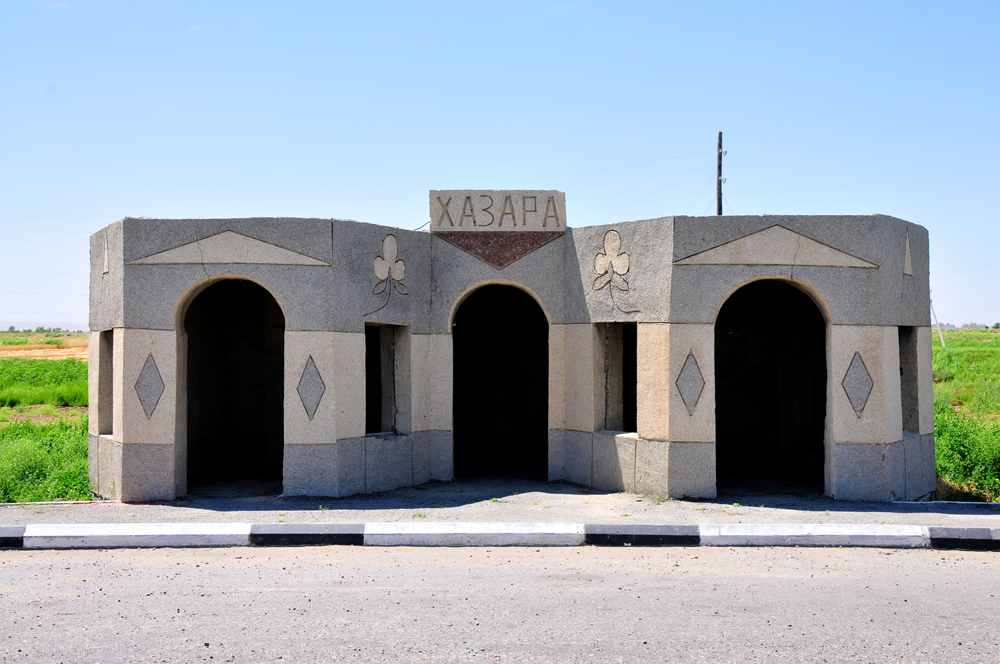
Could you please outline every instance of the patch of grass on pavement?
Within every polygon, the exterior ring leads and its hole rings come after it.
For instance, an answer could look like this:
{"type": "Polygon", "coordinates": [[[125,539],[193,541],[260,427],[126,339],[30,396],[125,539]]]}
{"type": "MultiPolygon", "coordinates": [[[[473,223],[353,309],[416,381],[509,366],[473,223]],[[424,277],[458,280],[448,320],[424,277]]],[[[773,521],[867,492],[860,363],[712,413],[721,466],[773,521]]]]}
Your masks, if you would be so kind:
{"type": "Polygon", "coordinates": [[[24,502],[62,499],[79,500],[91,499],[91,489],[88,477],[88,453],[87,416],[74,420],[61,420],[50,423],[15,422],[0,426],[0,502],[24,502]]]}
{"type": "Polygon", "coordinates": [[[88,402],[87,363],[74,359],[56,360],[9,358],[0,360],[0,406],[9,406],[39,404],[48,404],[56,406],[86,406],[88,402]]]}
{"type": "Polygon", "coordinates": [[[964,500],[1000,500],[1000,330],[953,330],[945,333],[946,348],[942,348],[937,334],[933,338],[933,364],[936,458],[939,499],[964,500]]]}

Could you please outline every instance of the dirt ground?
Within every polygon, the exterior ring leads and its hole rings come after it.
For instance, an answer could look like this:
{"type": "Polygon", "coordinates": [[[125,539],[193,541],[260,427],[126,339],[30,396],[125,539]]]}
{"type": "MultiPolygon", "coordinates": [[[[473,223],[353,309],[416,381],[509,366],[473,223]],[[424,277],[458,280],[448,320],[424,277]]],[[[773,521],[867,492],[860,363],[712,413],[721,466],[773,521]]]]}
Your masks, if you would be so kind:
{"type": "Polygon", "coordinates": [[[59,345],[40,344],[14,345],[0,345],[0,359],[17,357],[35,359],[47,359],[54,360],[74,358],[86,362],[88,358],[88,335],[74,335],[60,339],[63,343],[59,345]]]}
{"type": "Polygon", "coordinates": [[[87,414],[88,410],[87,406],[71,407],[44,405],[35,405],[33,406],[22,406],[10,408],[0,408],[0,423],[11,423],[29,421],[38,424],[44,424],[54,422],[61,419],[74,419],[87,414]]]}

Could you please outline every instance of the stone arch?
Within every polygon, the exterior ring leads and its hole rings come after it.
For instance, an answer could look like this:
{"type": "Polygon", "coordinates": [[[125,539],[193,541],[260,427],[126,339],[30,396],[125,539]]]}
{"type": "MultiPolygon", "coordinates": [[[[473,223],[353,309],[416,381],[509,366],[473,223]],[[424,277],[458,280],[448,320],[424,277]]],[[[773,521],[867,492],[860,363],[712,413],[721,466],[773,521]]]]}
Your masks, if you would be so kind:
{"type": "Polygon", "coordinates": [[[717,312],[715,323],[716,418],[717,476],[722,490],[733,483],[770,490],[822,491],[825,483],[828,405],[828,374],[829,316],[810,289],[787,279],[762,279],[747,282],[729,294],[717,312]]]}
{"type": "Polygon", "coordinates": [[[227,492],[281,493],[284,434],[283,410],[284,392],[284,333],[286,325],[285,312],[271,290],[253,280],[229,275],[201,282],[179,299],[175,317],[178,340],[178,397],[177,450],[175,465],[178,496],[208,485],[227,492]]]}
{"type": "Polygon", "coordinates": [[[510,284],[490,283],[463,294],[452,314],[451,330],[453,337],[453,412],[455,477],[515,477],[546,480],[548,465],[548,316],[536,297],[526,289],[510,284]]]}
{"type": "Polygon", "coordinates": [[[553,318],[542,300],[535,291],[521,283],[512,280],[498,279],[492,279],[478,282],[464,290],[456,299],[451,308],[448,321],[448,330],[451,331],[453,327],[456,314],[464,301],[471,295],[485,286],[496,285],[510,286],[524,292],[532,298],[542,311],[549,325],[553,324],[553,318]]]}

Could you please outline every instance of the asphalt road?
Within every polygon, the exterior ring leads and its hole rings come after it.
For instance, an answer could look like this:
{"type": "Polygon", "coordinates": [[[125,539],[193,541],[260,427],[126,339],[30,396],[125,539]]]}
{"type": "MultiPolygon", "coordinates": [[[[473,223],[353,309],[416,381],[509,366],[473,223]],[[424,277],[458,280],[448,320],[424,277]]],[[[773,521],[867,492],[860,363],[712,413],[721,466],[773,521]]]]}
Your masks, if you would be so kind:
{"type": "Polygon", "coordinates": [[[493,662],[664,662],[1000,662],[1000,554],[923,550],[667,548],[477,549],[334,547],[183,550],[47,551],[0,551],[0,662],[330,662],[334,661],[493,662]]]}

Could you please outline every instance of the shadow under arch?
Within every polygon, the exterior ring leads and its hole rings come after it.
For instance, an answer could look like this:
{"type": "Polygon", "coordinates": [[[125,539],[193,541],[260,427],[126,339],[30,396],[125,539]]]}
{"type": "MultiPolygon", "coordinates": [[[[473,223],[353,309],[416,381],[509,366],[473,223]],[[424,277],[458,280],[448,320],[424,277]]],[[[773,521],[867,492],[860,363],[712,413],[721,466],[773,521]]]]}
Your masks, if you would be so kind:
{"type": "Polygon", "coordinates": [[[760,279],[740,286],[720,306],[715,323],[716,413],[717,474],[720,492],[743,489],[821,493],[824,489],[827,382],[827,315],[813,294],[799,284],[782,279],[760,279]]]}
{"type": "Polygon", "coordinates": [[[548,467],[548,316],[534,295],[515,285],[494,283],[481,286],[464,295],[453,311],[451,327],[453,338],[453,419],[455,476],[459,478],[482,477],[512,477],[546,480],[548,467]]]}
{"type": "Polygon", "coordinates": [[[281,494],[283,456],[284,342],[285,316],[275,297],[263,286],[253,281],[236,277],[224,277],[201,284],[187,293],[178,308],[179,354],[179,403],[178,432],[183,435],[184,445],[177,462],[178,476],[187,478],[177,493],[213,493],[240,495],[281,494]]]}

